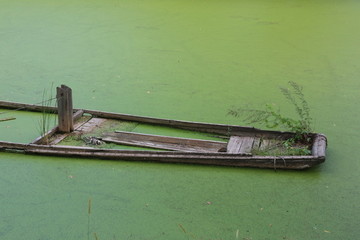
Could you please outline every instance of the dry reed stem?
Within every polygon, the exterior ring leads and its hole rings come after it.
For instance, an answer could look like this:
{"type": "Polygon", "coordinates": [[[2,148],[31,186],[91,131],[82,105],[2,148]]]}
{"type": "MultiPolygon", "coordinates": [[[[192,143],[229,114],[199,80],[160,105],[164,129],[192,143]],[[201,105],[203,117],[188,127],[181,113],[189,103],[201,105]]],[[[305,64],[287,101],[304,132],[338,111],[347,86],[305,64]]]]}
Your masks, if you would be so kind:
{"type": "Polygon", "coordinates": [[[94,234],[95,240],[99,240],[98,239],[96,232],[92,233],[94,234]]]}
{"type": "Polygon", "coordinates": [[[178,224],[178,225],[183,232],[186,233],[186,231],[182,225],[180,224],[178,224]]]}
{"type": "Polygon", "coordinates": [[[92,214],[91,213],[91,202],[92,204],[91,200],[92,202],[91,198],[89,198],[88,203],[88,215],[92,214]]]}

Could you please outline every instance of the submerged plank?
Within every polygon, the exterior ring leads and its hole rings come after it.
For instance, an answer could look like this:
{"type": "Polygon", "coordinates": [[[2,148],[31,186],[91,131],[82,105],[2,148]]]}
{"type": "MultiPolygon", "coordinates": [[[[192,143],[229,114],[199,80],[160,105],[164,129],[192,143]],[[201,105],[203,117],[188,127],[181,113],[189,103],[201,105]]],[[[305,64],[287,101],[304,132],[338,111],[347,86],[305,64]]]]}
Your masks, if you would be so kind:
{"type": "Polygon", "coordinates": [[[92,131],[96,128],[100,127],[106,120],[107,119],[101,118],[91,118],[91,119],[78,128],[77,127],[77,131],[82,133],[84,134],[92,131]]]}
{"type": "Polygon", "coordinates": [[[137,133],[121,131],[117,131],[114,133],[108,133],[104,134],[102,140],[106,142],[110,142],[118,144],[143,147],[148,147],[158,149],[178,151],[191,152],[218,152],[226,148],[226,142],[195,139],[174,137],[163,136],[137,133]]]}
{"type": "Polygon", "coordinates": [[[71,133],[70,134],[66,133],[61,134],[61,133],[55,135],[51,140],[49,144],[51,145],[55,145],[59,143],[67,137],[71,135],[78,134],[80,134],[81,133],[76,130],[78,129],[92,118],[89,116],[85,116],[87,117],[83,117],[83,119],[79,119],[75,122],[74,127],[74,131],[71,133]]]}
{"type": "Polygon", "coordinates": [[[31,142],[31,144],[48,144],[48,142],[51,136],[53,136],[58,130],[58,126],[55,126],[55,127],[51,129],[31,142]]]}

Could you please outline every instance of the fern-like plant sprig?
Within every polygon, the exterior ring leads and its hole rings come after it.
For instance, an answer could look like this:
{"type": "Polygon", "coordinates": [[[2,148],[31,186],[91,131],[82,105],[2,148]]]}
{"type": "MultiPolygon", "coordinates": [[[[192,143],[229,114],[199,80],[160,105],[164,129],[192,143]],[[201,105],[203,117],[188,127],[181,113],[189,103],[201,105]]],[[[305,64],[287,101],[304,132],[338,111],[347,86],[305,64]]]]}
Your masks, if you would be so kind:
{"type": "Polygon", "coordinates": [[[244,108],[229,109],[228,114],[237,117],[242,118],[243,121],[249,124],[262,124],[271,129],[280,128],[296,133],[295,134],[294,138],[290,141],[294,142],[298,141],[302,142],[307,143],[311,140],[309,136],[312,131],[312,119],[310,115],[310,109],[304,95],[302,91],[302,87],[295,82],[289,81],[290,88],[286,88],[282,87],[280,89],[282,94],[293,106],[298,116],[298,119],[287,117],[281,114],[280,109],[276,109],[274,104],[266,104],[264,110],[244,108]]]}
{"type": "Polygon", "coordinates": [[[294,106],[299,118],[301,122],[302,127],[307,131],[311,131],[311,125],[312,119],[310,115],[310,109],[303,93],[303,90],[301,86],[294,82],[290,81],[289,84],[292,88],[293,89],[285,88],[281,87],[280,89],[282,93],[289,102],[294,106]]]}

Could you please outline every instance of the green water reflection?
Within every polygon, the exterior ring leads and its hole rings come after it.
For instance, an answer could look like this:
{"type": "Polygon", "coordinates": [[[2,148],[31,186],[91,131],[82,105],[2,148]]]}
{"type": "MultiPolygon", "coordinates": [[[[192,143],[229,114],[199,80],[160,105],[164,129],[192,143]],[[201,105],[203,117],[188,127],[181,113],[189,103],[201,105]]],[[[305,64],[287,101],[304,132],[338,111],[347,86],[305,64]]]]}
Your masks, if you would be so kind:
{"type": "MultiPolygon", "coordinates": [[[[249,104],[256,106],[269,102],[277,103],[283,111],[293,114],[291,107],[285,103],[277,88],[291,80],[301,84],[312,108],[316,131],[326,133],[329,139],[328,160],[321,166],[306,172],[296,172],[157,164],[40,157],[9,153],[0,153],[0,239],[95,239],[94,232],[102,239],[357,239],[357,224],[360,220],[358,159],[360,66],[360,33],[358,29],[360,1],[315,1],[255,0],[224,1],[152,0],[60,1],[56,2],[43,0],[19,1],[2,0],[0,4],[0,99],[31,103],[41,102],[44,88],[63,83],[73,87],[75,107],[186,120],[223,123],[243,123],[225,114],[232,105],[249,104]],[[92,202],[90,216],[87,211],[89,198],[92,202]]],[[[38,135],[36,116],[17,113],[15,122],[0,122],[0,139],[28,142],[38,135]],[[7,124],[14,124],[13,129],[6,128],[7,124]]]]}

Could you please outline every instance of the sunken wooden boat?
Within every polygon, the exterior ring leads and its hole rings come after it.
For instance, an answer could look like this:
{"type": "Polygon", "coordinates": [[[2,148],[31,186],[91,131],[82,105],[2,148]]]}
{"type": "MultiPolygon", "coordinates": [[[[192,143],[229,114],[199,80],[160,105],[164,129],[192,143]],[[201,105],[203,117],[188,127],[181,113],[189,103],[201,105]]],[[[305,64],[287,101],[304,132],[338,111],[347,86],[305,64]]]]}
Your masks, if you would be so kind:
{"type": "MultiPolygon", "coordinates": [[[[309,151],[308,155],[286,155],[276,154],[266,155],[267,150],[276,148],[288,139],[293,137],[295,133],[264,130],[251,127],[245,127],[234,125],[214,124],[164,119],[82,109],[74,109],[64,114],[71,118],[72,122],[65,124],[65,131],[60,116],[60,107],[46,107],[37,105],[0,101],[0,108],[42,112],[49,111],[59,115],[59,124],[49,131],[28,144],[0,141],[0,150],[21,152],[29,154],[49,155],[53,156],[93,158],[115,160],[160,162],[167,163],[197,164],[239,167],[249,167],[279,169],[307,169],[324,162],[327,143],[325,135],[315,133],[311,134],[311,143],[306,147],[309,151]],[[179,137],[164,136],[153,134],[146,134],[135,132],[114,130],[110,132],[101,133],[101,136],[94,137],[90,136],[84,137],[88,133],[106,123],[106,121],[121,123],[137,123],[181,129],[207,134],[215,137],[220,140],[209,140],[179,137]],[[65,145],[61,142],[72,136],[78,136],[78,139],[87,140],[80,146],[65,145]],[[107,144],[112,145],[143,147],[140,149],[125,149],[107,148],[107,144]]],[[[62,105],[72,105],[71,101],[62,105]]]]}

